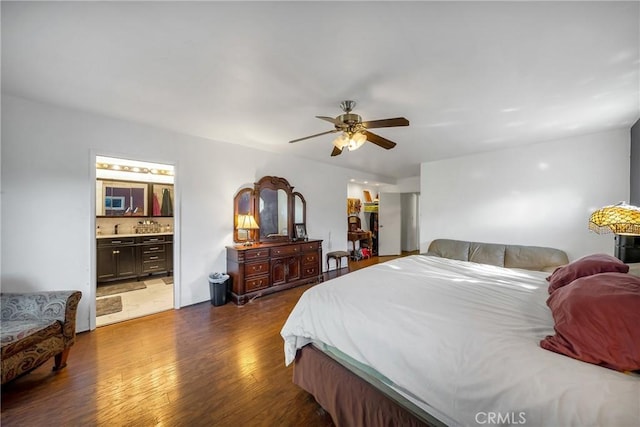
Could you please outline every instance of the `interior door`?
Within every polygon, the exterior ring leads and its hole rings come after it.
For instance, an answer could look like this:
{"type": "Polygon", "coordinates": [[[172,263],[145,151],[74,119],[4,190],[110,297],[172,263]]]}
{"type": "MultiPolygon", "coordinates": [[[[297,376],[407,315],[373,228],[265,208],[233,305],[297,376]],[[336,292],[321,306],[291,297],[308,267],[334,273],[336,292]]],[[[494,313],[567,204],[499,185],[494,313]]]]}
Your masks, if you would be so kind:
{"type": "Polygon", "coordinates": [[[378,229],[378,252],[379,256],[396,255],[401,255],[401,197],[400,193],[380,193],[378,209],[379,213],[378,220],[379,224],[378,229]]]}

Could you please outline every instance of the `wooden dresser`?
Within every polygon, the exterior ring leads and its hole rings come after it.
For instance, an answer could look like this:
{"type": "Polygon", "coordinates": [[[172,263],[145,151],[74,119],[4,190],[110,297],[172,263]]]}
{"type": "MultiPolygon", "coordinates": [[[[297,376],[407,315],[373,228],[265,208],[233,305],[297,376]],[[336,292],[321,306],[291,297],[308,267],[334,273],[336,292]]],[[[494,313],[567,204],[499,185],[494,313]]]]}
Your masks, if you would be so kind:
{"type": "Polygon", "coordinates": [[[242,305],[254,297],[266,295],[286,289],[305,284],[318,283],[322,281],[322,240],[308,240],[292,242],[263,243],[246,246],[227,246],[227,274],[231,275],[232,285],[231,299],[237,304],[242,305]]]}

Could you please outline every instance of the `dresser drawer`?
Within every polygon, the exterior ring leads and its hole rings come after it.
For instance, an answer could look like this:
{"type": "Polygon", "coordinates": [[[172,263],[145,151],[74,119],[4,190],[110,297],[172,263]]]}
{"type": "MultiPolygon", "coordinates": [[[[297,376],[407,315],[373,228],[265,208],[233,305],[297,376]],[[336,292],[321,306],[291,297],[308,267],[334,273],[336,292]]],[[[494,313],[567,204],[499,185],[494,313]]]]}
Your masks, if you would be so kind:
{"type": "Polygon", "coordinates": [[[246,251],[244,255],[245,255],[245,260],[251,260],[264,258],[268,258],[269,256],[269,249],[266,249],[262,248],[264,249],[248,250],[246,251]]]}
{"type": "Polygon", "coordinates": [[[268,287],[269,285],[269,279],[268,275],[264,275],[250,279],[245,279],[245,292],[249,292],[268,287]]]}
{"type": "Polygon", "coordinates": [[[318,262],[318,253],[316,252],[312,252],[308,253],[305,253],[301,256],[303,265],[308,264],[317,264],[318,262]]]}
{"type": "Polygon", "coordinates": [[[289,245],[291,246],[287,246],[272,248],[271,252],[273,257],[278,256],[294,255],[300,253],[300,245],[289,245]]]}
{"type": "Polygon", "coordinates": [[[269,264],[268,259],[267,261],[251,263],[245,264],[245,268],[244,272],[246,277],[259,274],[268,274],[269,270],[269,264]]]}
{"type": "Polygon", "coordinates": [[[302,252],[317,251],[320,246],[320,242],[311,242],[307,243],[300,244],[302,252]]]}
{"type": "Polygon", "coordinates": [[[302,271],[302,277],[304,278],[313,277],[318,275],[319,270],[317,265],[312,265],[314,266],[306,265],[308,266],[303,266],[302,271]]]}

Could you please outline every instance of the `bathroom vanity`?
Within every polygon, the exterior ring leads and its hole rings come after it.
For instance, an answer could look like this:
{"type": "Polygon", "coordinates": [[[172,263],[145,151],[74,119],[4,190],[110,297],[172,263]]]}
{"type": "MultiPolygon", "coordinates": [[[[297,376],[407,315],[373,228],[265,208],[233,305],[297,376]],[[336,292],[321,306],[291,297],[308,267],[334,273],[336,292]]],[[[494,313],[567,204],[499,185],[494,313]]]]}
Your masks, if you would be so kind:
{"type": "Polygon", "coordinates": [[[155,274],[173,274],[173,211],[174,189],[172,184],[164,184],[144,182],[96,179],[96,258],[97,282],[101,283],[127,279],[136,279],[155,274]]]}
{"type": "Polygon", "coordinates": [[[96,263],[97,267],[97,283],[126,279],[136,279],[155,274],[173,274],[173,233],[153,233],[146,234],[97,235],[96,263]]]}

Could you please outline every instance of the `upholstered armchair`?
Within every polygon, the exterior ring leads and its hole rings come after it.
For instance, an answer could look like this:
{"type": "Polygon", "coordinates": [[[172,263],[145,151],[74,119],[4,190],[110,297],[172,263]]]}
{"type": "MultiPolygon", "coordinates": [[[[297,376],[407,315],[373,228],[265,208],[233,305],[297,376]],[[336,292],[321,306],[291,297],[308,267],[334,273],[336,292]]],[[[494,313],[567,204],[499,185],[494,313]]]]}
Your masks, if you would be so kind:
{"type": "Polygon", "coordinates": [[[34,369],[53,357],[55,358],[54,371],[65,367],[70,348],[75,343],[76,317],[77,307],[82,295],[80,291],[51,291],[34,293],[0,293],[1,313],[1,380],[3,384],[21,375],[34,369]]]}

